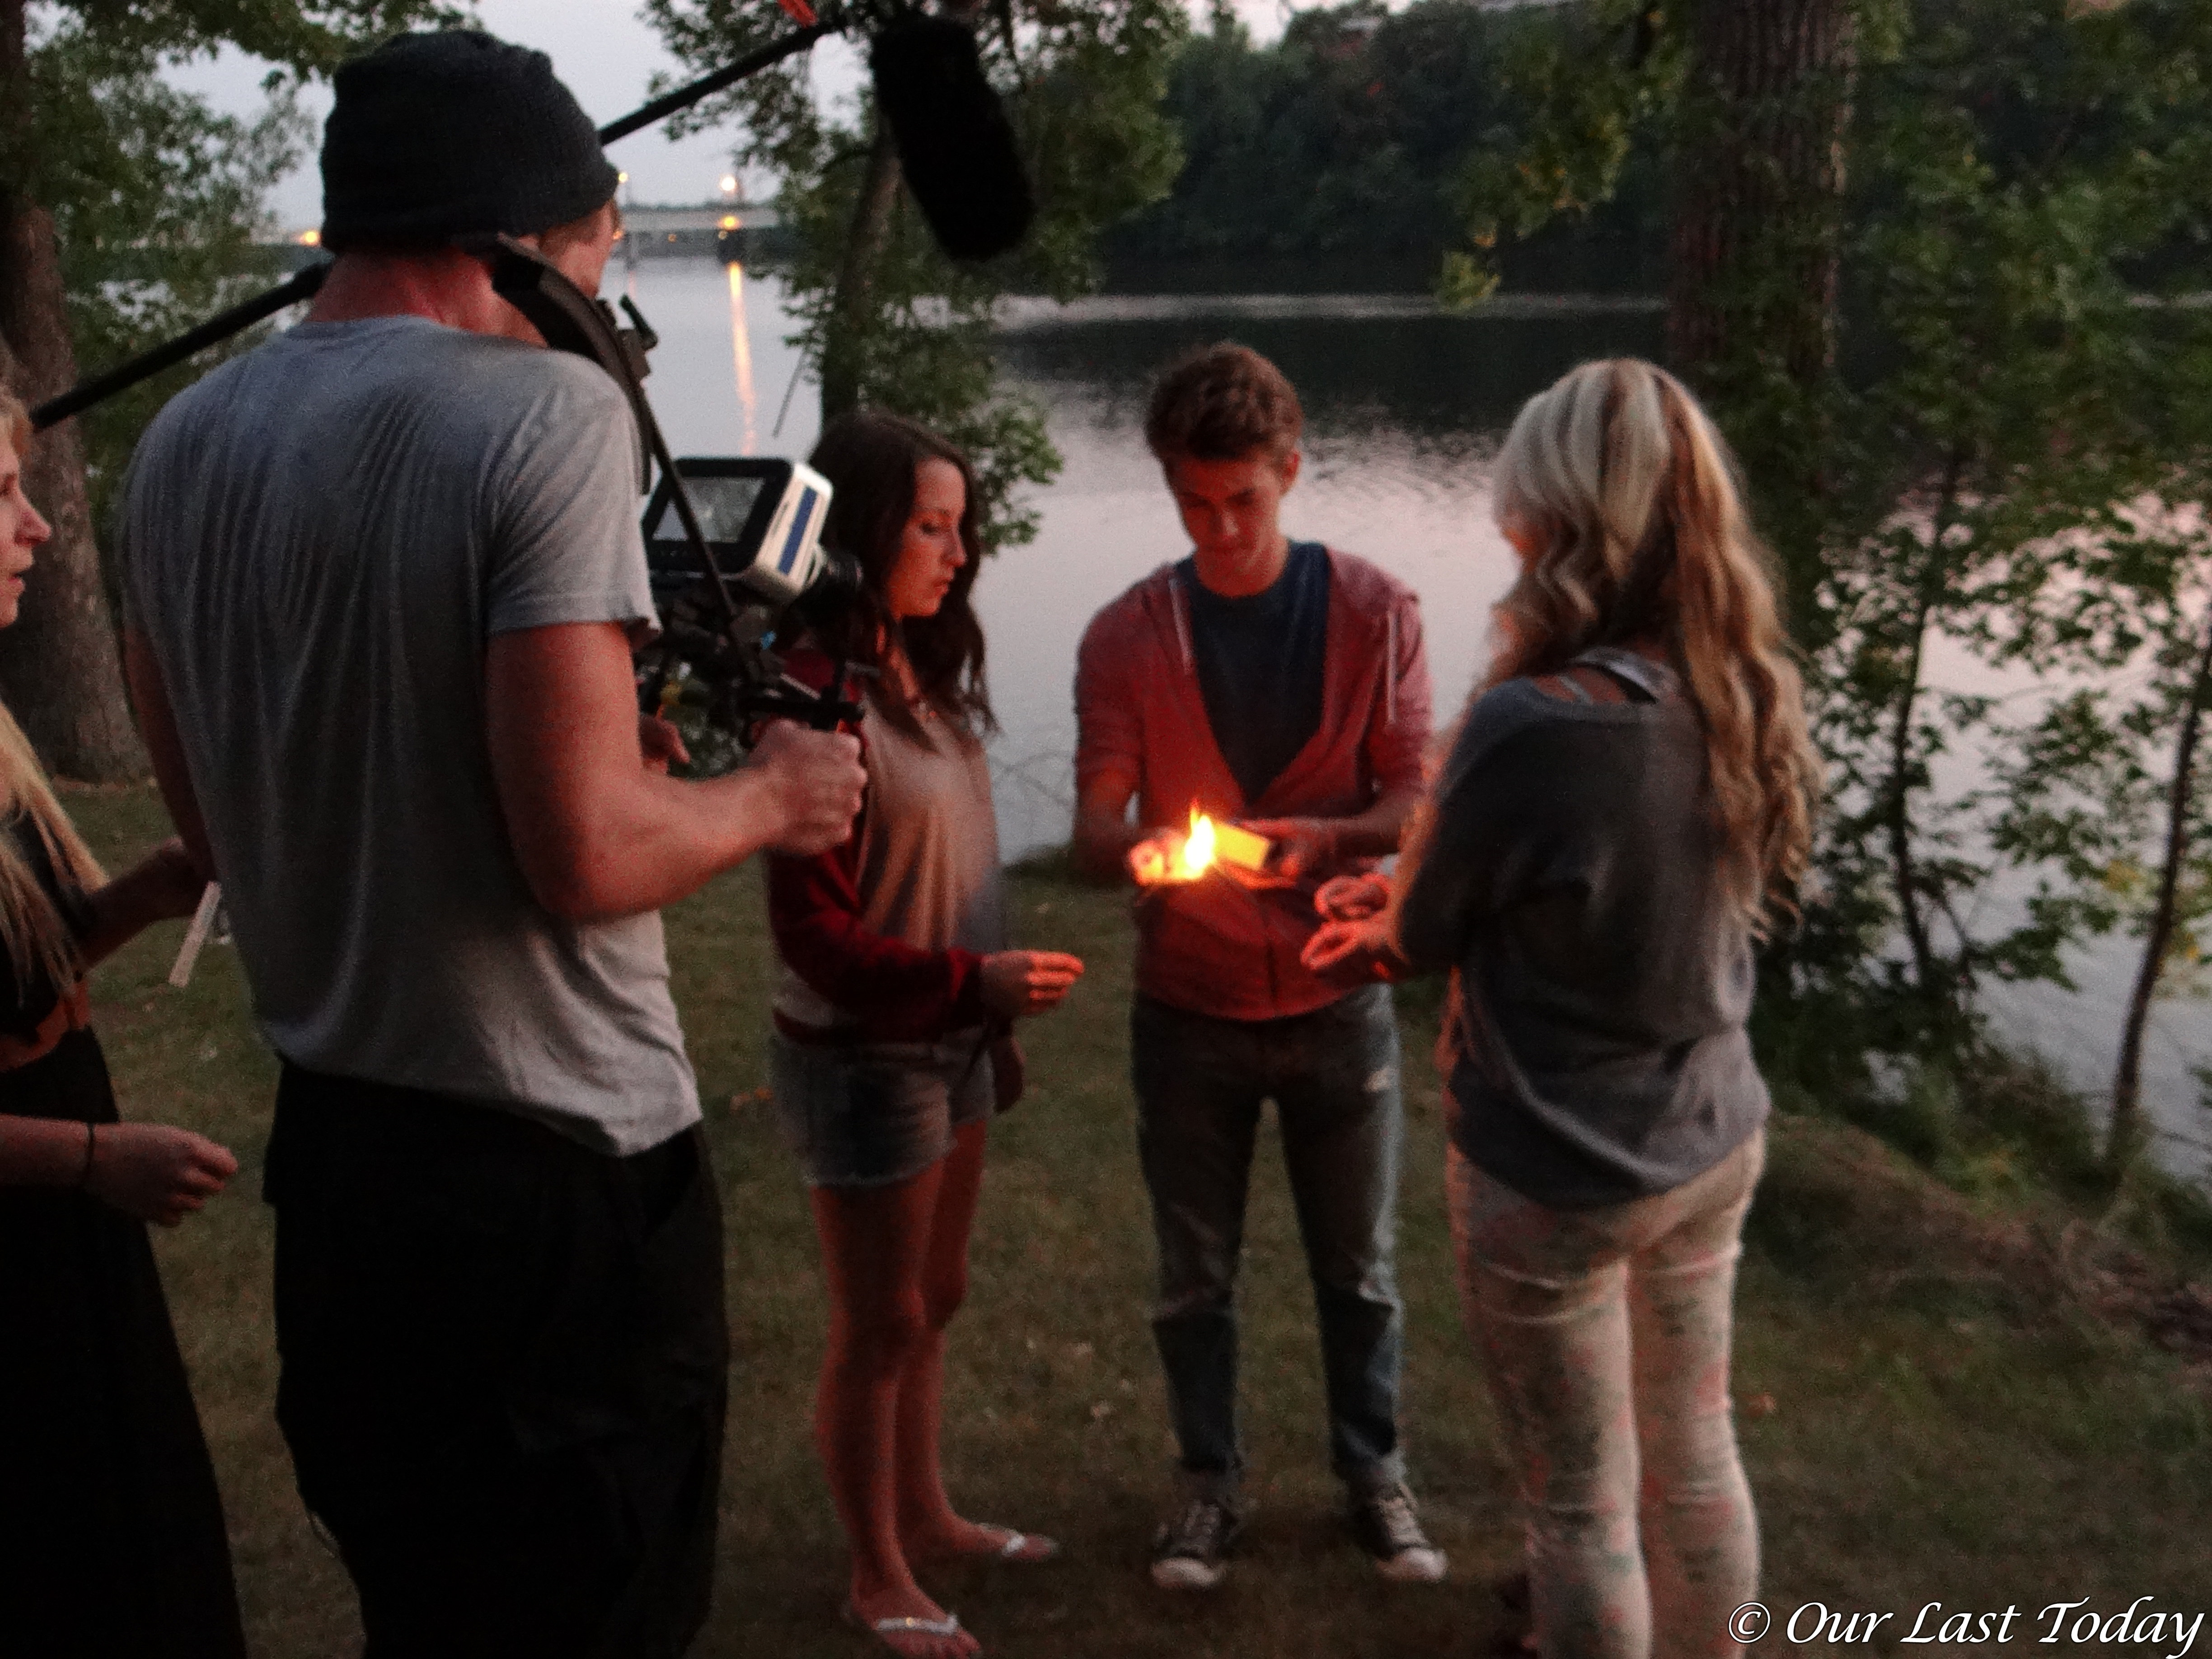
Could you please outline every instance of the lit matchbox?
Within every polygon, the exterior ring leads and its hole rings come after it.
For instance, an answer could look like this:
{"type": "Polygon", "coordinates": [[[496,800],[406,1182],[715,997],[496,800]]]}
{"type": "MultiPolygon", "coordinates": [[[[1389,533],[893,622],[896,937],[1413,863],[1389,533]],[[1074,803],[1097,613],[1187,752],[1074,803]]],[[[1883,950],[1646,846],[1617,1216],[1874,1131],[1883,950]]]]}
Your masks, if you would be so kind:
{"type": "Polygon", "coordinates": [[[1224,823],[1215,825],[1215,854],[1219,861],[1254,873],[1264,869],[1272,851],[1272,843],[1265,837],[1233,823],[1224,823]]]}
{"type": "Polygon", "coordinates": [[[1263,869],[1272,848],[1267,838],[1232,823],[1220,823],[1194,809],[1189,830],[1181,854],[1181,878],[1194,880],[1218,864],[1226,864],[1255,874],[1263,869]]]}
{"type": "Polygon", "coordinates": [[[1197,881],[1220,863],[1256,874],[1263,870],[1273,848],[1267,838],[1233,824],[1216,823],[1210,816],[1193,809],[1188,831],[1177,848],[1169,850],[1158,842],[1147,843],[1134,870],[1140,886],[1149,887],[1197,881]]]}

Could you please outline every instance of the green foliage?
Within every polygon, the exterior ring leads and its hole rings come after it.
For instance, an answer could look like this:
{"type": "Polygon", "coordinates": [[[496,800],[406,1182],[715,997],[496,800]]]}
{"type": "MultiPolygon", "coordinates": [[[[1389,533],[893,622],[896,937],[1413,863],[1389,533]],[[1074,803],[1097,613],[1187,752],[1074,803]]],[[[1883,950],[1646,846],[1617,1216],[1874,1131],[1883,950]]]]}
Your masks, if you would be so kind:
{"type": "Polygon", "coordinates": [[[1906,986],[1940,1025],[1970,1017],[1977,975],[2068,982],[2063,950],[2142,911],[2142,891],[2117,875],[2150,860],[2160,759],[2202,624],[2208,548],[2199,508],[2212,477],[2212,319],[2195,307],[2143,302],[2186,280],[2212,196],[2203,145],[2212,107],[2212,18],[2201,5],[2132,5],[2118,15],[2069,19],[2060,3],[1923,3],[1905,52],[1867,76],[1857,138],[1851,273],[1874,372],[1850,393],[1845,441],[1832,451],[1816,613],[1807,632],[1836,799],[1825,856],[1835,887],[1886,886],[1889,915],[1926,935],[1906,986]],[[1940,659],[1974,674],[2027,667],[2066,691],[1998,699],[1943,691],[1940,659]],[[1994,877],[2029,872],[2036,888],[2019,906],[1988,902],[1994,877]],[[2125,671],[2136,689],[2119,696],[2084,679],[2125,671]]]}
{"type": "Polygon", "coordinates": [[[1503,34],[1502,89],[1516,116],[1510,127],[1492,131],[1510,143],[1486,143],[1462,163],[1456,196],[1475,261],[1486,261],[1502,240],[1527,240],[1559,216],[1584,216],[1618,196],[1638,149],[1674,104],[1684,58],[1674,31],[1666,28],[1664,15],[1645,0],[1590,0],[1585,3],[1518,15],[1503,34]]]}
{"type": "Polygon", "coordinates": [[[1167,104],[1188,159],[1172,195],[1114,233],[1114,253],[1127,262],[1301,260],[1328,271],[1439,272],[1452,299],[1480,299],[1498,283],[1499,240],[1561,208],[1594,209],[1602,249],[1596,258],[1554,236],[1517,262],[1551,286],[1620,288],[1648,263],[1656,192],[1652,173],[1617,122],[1601,161],[1566,136],[1576,101],[1597,106],[1579,9],[1491,10],[1462,0],[1422,0],[1392,12],[1371,0],[1297,11],[1277,44],[1258,50],[1231,13],[1182,47],[1168,77],[1167,104]],[[1462,229],[1470,214],[1490,219],[1470,247],[1462,229]],[[1553,45],[1575,43],[1555,59],[1553,45]]]}
{"type": "MultiPolygon", "coordinates": [[[[1841,317],[1770,230],[1753,226],[1738,291],[1705,296],[1729,322],[1698,382],[1737,449],[1788,577],[1831,789],[1807,924],[1763,964],[1770,1057],[1828,1084],[1869,1091],[1868,1050],[1971,1066],[1986,1052],[1977,991],[1992,980],[2069,982],[2068,950],[2104,933],[2151,925],[2168,831],[2181,838],[2172,965],[2193,969],[2212,911],[2206,794],[2200,781],[2172,817],[2176,729],[2208,690],[2196,680],[2212,609],[2212,315],[2199,304],[2212,220],[2212,5],[2182,0],[2090,8],[2054,0],[1862,0],[1844,193],[1780,204],[1779,219],[1840,211],[1841,317]],[[1780,347],[1794,314],[1841,331],[1839,373],[1810,373],[1780,347]]],[[[1690,8],[1649,14],[1628,0],[1589,0],[1549,17],[1511,74],[1537,118],[1467,173],[1469,233],[1479,251],[1617,190],[1639,149],[1686,191],[1717,118],[1687,61],[1690,8]],[[1622,46],[1640,18],[1652,29],[1647,52],[1622,46]]]]}
{"type": "Polygon", "coordinates": [[[1176,255],[1301,254],[1343,249],[1389,252],[1431,250],[1449,215],[1450,170],[1495,106],[1498,30],[1486,15],[1463,4],[1432,0],[1392,16],[1375,0],[1352,0],[1352,4],[1296,13],[1277,46],[1255,52],[1240,26],[1221,26],[1185,46],[1170,74],[1167,97],[1190,159],[1173,195],[1129,227],[1117,242],[1135,252],[1176,255]]]}
{"type": "MultiPolygon", "coordinates": [[[[988,336],[995,304],[1008,291],[1042,292],[1065,300],[1096,287],[1100,274],[1095,246],[1100,229],[1165,193],[1182,161],[1173,131],[1158,111],[1167,61],[1188,29],[1182,9],[1165,0],[1019,0],[989,15],[981,37],[987,70],[1006,96],[1036,192],[1038,220],[1022,249],[986,266],[959,265],[942,255],[902,186],[873,258],[852,259],[857,208],[878,119],[869,97],[857,107],[825,109],[812,94],[804,58],[755,77],[686,118],[692,130],[734,120],[742,127],[736,159],[772,172],[800,249],[787,276],[799,328],[793,339],[818,367],[841,352],[855,373],[860,402],[893,410],[938,429],[964,448],[976,465],[987,546],[994,549],[1030,541],[1036,519],[1018,492],[1056,477],[1060,464],[1036,406],[1000,390],[988,336]]],[[[781,15],[764,0],[648,0],[644,12],[678,57],[703,69],[720,64],[783,31],[781,15]]]]}
{"type": "MultiPolygon", "coordinates": [[[[416,22],[459,20],[455,9],[427,0],[76,0],[37,9],[27,52],[27,118],[0,125],[0,171],[26,198],[53,213],[77,359],[88,374],[108,368],[265,285],[273,270],[252,243],[266,228],[265,191],[296,163],[313,135],[295,100],[304,80],[327,73],[344,56],[416,22]],[[162,81],[164,69],[210,55],[228,45],[270,61],[265,110],[252,121],[227,117],[162,81]]],[[[140,430],[164,401],[222,356],[211,352],[112,399],[82,418],[96,523],[140,430]]],[[[242,350],[258,337],[246,336],[226,349],[242,350]]]]}

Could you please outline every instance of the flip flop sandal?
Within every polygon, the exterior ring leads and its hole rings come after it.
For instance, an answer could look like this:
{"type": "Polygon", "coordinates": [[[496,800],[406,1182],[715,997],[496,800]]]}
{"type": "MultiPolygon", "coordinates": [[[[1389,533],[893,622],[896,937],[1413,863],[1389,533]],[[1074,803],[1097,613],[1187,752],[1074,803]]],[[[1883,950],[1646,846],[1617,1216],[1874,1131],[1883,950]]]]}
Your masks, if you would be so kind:
{"type": "Polygon", "coordinates": [[[855,1628],[869,1631],[881,1638],[910,1635],[939,1638],[957,1636],[962,1628],[957,1614],[948,1612],[942,1620],[930,1620],[911,1615],[885,1617],[871,1621],[864,1620],[854,1604],[848,1600],[842,1607],[842,1618],[855,1628]]]}
{"type": "Polygon", "coordinates": [[[1006,1531],[1006,1536],[995,1553],[995,1559],[1021,1565],[1042,1565],[1056,1558],[1061,1551],[1057,1541],[1040,1535],[1033,1536],[1010,1528],[1000,1528],[992,1523],[983,1523],[988,1529],[1006,1531]],[[1024,1557],[1021,1552],[1033,1545],[1042,1547],[1042,1553],[1024,1557]]]}

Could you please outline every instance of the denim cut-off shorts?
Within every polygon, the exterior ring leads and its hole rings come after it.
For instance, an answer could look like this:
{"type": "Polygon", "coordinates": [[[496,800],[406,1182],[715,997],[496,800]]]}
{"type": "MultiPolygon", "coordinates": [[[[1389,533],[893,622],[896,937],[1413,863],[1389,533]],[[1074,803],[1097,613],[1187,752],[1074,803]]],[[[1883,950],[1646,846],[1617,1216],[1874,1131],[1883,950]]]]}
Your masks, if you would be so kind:
{"type": "Polygon", "coordinates": [[[777,1031],[771,1039],[771,1086],[779,1119],[811,1186],[872,1187],[893,1184],[921,1173],[951,1151],[957,1128],[988,1118],[994,1103],[994,1074],[983,1031],[951,1034],[934,1042],[877,1042],[837,1045],[799,1043],[777,1031]]]}

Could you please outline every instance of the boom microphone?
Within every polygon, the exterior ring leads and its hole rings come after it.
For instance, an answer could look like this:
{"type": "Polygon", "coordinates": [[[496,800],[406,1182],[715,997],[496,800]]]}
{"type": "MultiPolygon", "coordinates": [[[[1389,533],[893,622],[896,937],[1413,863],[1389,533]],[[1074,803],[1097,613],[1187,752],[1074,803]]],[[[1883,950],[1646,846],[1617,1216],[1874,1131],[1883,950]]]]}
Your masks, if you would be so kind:
{"type": "Polygon", "coordinates": [[[1032,195],[1011,123],[981,69],[975,38],[968,27],[948,17],[911,12],[888,21],[872,37],[871,63],[878,104],[890,129],[908,187],[938,242],[955,259],[981,261],[1018,246],[1035,216],[1032,195]]]}

